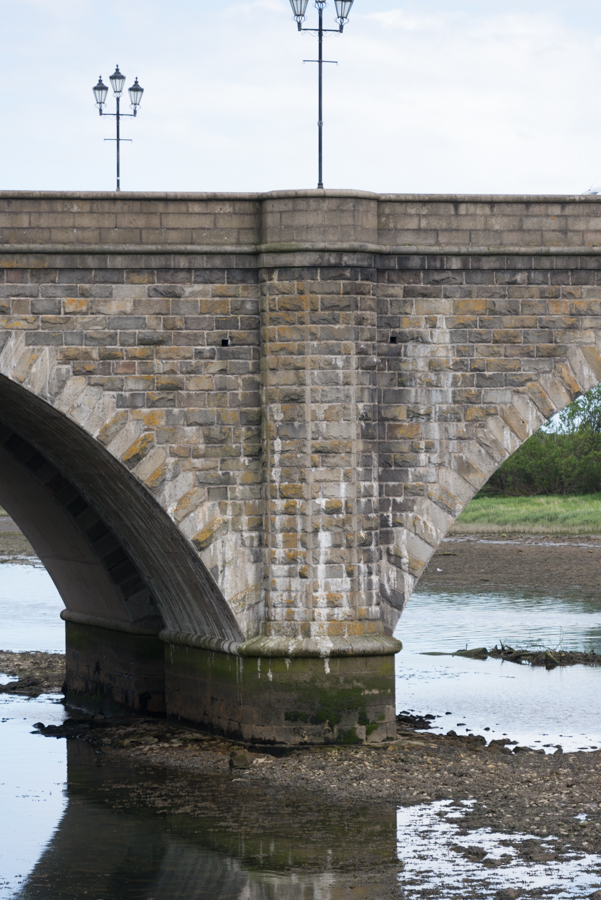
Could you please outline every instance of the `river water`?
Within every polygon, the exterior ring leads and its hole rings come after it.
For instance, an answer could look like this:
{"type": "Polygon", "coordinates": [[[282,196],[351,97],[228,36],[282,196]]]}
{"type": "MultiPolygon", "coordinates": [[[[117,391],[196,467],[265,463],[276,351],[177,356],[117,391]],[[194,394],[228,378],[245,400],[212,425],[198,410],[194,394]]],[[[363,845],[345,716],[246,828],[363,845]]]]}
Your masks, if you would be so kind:
{"type": "Polygon", "coordinates": [[[480,661],[457,657],[423,655],[431,652],[450,653],[468,647],[492,647],[500,642],[513,647],[601,651],[601,596],[575,590],[558,592],[551,596],[541,593],[516,591],[499,593],[468,592],[456,588],[453,592],[427,591],[414,594],[399,624],[396,635],[403,641],[404,650],[397,658],[397,709],[436,715],[432,730],[437,732],[480,733],[491,739],[508,736],[520,744],[553,752],[558,744],[565,750],[596,749],[601,746],[601,723],[598,712],[598,697],[601,684],[601,669],[578,666],[550,670],[491,659],[480,661]]]}
{"type": "MultiPolygon", "coordinates": [[[[508,852],[503,836],[484,831],[462,836],[457,826],[463,810],[446,801],[380,812],[373,819],[367,809],[355,829],[345,822],[344,838],[334,811],[315,808],[304,813],[302,829],[294,815],[274,830],[267,814],[258,833],[234,836],[221,826],[218,813],[201,820],[183,815],[160,817],[132,801],[137,773],[101,766],[87,745],[45,738],[32,731],[35,722],[60,723],[66,714],[59,697],[47,696],[32,700],[0,695],[0,806],[3,826],[0,847],[0,900],[242,900],[376,900],[425,897],[436,888],[444,900],[462,900],[469,896],[492,896],[500,887],[530,888],[552,886],[554,898],[580,898],[601,885],[601,859],[593,856],[551,865],[524,864],[517,857],[509,868],[484,874],[452,850],[463,843],[498,848],[499,854],[508,852]],[[364,884],[343,874],[366,846],[387,872],[398,858],[398,891],[392,893],[375,875],[364,884]],[[111,787],[109,805],[106,784],[120,783],[123,797],[111,787]]],[[[601,670],[578,667],[550,671],[493,660],[481,661],[423,654],[496,644],[601,650],[601,600],[569,590],[549,596],[532,592],[423,591],[414,595],[397,631],[405,646],[397,661],[397,708],[435,716],[433,730],[481,733],[489,738],[506,735],[526,746],[569,749],[601,747],[601,725],[596,714],[601,670]]],[[[0,565],[0,649],[64,651],[64,629],[59,614],[63,605],[45,570],[38,565],[0,565]]],[[[230,789],[223,776],[204,776],[208,810],[217,808],[230,789]]],[[[246,795],[245,803],[261,804],[261,798],[246,795]]],[[[306,801],[299,797],[291,806],[300,809],[306,801]]]]}

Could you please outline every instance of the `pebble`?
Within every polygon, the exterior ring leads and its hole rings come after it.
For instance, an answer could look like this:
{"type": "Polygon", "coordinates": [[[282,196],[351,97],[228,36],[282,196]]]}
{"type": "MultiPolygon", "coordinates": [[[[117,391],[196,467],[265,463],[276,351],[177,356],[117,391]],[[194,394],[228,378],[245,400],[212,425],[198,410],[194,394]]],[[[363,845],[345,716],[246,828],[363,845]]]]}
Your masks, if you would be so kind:
{"type": "Polygon", "coordinates": [[[251,764],[248,755],[243,751],[235,751],[231,753],[229,763],[230,768],[244,769],[249,768],[251,764]]]}

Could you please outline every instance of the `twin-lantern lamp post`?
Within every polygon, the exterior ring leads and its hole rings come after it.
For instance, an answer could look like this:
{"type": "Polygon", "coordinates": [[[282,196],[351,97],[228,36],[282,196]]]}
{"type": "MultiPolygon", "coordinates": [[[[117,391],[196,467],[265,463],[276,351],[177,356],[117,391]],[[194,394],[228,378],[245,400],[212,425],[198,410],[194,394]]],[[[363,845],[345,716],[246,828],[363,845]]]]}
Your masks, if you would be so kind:
{"type": "Polygon", "coordinates": [[[323,189],[323,63],[333,62],[323,59],[323,35],[329,32],[342,33],[347,22],[354,0],[335,0],[337,16],[338,29],[327,29],[323,27],[323,12],[328,0],[315,0],[315,5],[318,11],[318,28],[304,28],[303,24],[309,0],[290,0],[290,2],[299,31],[312,32],[318,34],[318,60],[305,60],[305,62],[318,62],[318,189],[323,189]]]}
{"type": "MultiPolygon", "coordinates": [[[[323,41],[325,33],[342,33],[347,22],[354,0],[335,0],[338,29],[324,29],[323,14],[328,0],[315,0],[315,5],[318,11],[318,28],[303,28],[309,0],[289,0],[299,31],[316,33],[318,37],[318,59],[304,61],[318,63],[318,190],[323,188],[323,64],[333,61],[323,60],[323,41]]],[[[120,117],[136,117],[144,91],[136,79],[129,91],[132,113],[120,113],[120,102],[126,79],[117,66],[114,74],[109,78],[116,101],[116,113],[104,113],[109,88],[103,84],[101,76],[93,91],[100,115],[108,115],[116,118],[116,139],[105,140],[116,140],[117,162],[117,181],[116,190],[120,192],[120,144],[123,139],[120,135],[120,117]]]]}
{"type": "Polygon", "coordinates": [[[115,72],[109,79],[116,99],[116,113],[104,113],[108,91],[108,87],[104,85],[100,76],[98,83],[93,89],[97,107],[100,115],[108,115],[116,118],[116,139],[104,139],[108,140],[116,140],[116,169],[117,173],[116,190],[120,192],[120,144],[124,139],[120,135],[120,117],[136,117],[144,91],[136,78],[134,84],[128,89],[132,113],[121,113],[120,108],[120,102],[126,79],[117,66],[115,72]]]}

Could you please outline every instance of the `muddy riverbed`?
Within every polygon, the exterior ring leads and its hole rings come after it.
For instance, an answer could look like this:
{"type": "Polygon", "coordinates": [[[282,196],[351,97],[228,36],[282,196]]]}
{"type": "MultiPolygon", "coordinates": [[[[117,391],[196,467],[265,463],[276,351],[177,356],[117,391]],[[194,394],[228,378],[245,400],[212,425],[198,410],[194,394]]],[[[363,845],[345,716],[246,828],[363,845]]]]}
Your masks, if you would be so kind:
{"type": "MultiPolygon", "coordinates": [[[[213,772],[229,773],[236,782],[310,795],[333,802],[374,803],[391,801],[403,805],[445,800],[475,800],[475,804],[463,821],[464,829],[489,828],[511,832],[529,831],[543,839],[553,833],[558,854],[568,847],[601,853],[601,752],[548,754],[497,741],[487,744],[484,736],[431,735],[399,725],[397,739],[385,745],[312,747],[287,751],[265,747],[260,749],[162,720],[144,719],[112,725],[111,720],[98,717],[91,721],[81,720],[39,730],[48,737],[66,736],[91,744],[104,758],[142,767],[153,766],[192,773],[213,772]]],[[[193,796],[185,790],[178,796],[153,794],[152,803],[164,810],[176,811],[181,805],[198,814],[193,796]]]]}
{"type": "Polygon", "coordinates": [[[294,852],[288,844],[283,869],[300,871],[325,865],[324,847],[330,847],[329,871],[336,873],[337,891],[323,898],[353,896],[368,900],[425,897],[489,900],[493,897],[587,897],[601,886],[601,752],[547,755],[497,743],[487,745],[483,737],[436,736],[399,726],[397,740],[383,747],[313,747],[275,755],[169,722],[143,719],[115,724],[98,718],[40,730],[51,740],[63,736],[92,750],[99,779],[97,798],[106,808],[123,812],[141,807],[170,824],[180,817],[200,825],[218,815],[220,834],[251,844],[270,832],[297,838],[294,852]],[[575,867],[583,879],[582,893],[573,893],[559,873],[567,874],[575,867]],[[391,834],[391,810],[398,810],[396,853],[391,834]],[[456,892],[457,872],[469,869],[472,875],[456,892]],[[208,784],[219,785],[218,795],[206,796],[208,784]],[[424,852],[434,854],[429,869],[423,865],[424,852]],[[450,876],[439,870],[444,857],[450,876]],[[519,884],[520,866],[528,876],[519,884]]]}
{"type": "MultiPolygon", "coordinates": [[[[499,660],[437,659],[421,655],[426,650],[459,650],[463,636],[470,646],[493,646],[488,637],[505,639],[504,625],[543,623],[533,642],[549,637],[548,621],[556,614],[565,647],[601,650],[601,538],[450,538],[434,557],[406,614],[405,650],[399,657],[397,689],[402,710],[413,696],[416,713],[436,713],[432,720],[399,719],[397,739],[384,746],[319,747],[290,750],[251,747],[167,720],[90,718],[73,709],[66,724],[60,724],[55,697],[44,713],[44,693],[59,691],[64,677],[64,655],[23,652],[24,646],[58,647],[49,624],[37,644],[24,643],[39,612],[35,605],[39,571],[31,573],[29,632],[15,630],[14,653],[0,653],[0,672],[4,673],[2,729],[21,728],[23,747],[35,747],[40,759],[68,746],[68,773],[64,814],[28,877],[0,885],[0,900],[80,900],[85,888],[97,900],[209,900],[269,900],[349,900],[481,900],[523,898],[586,899],[601,890],[601,748],[601,726],[596,731],[600,670],[577,665],[548,671],[499,660]],[[573,708],[591,716],[587,734],[571,744],[573,708]],[[522,719],[534,720],[532,735],[506,725],[519,699],[522,719]],[[103,859],[89,850],[86,836],[93,832],[107,849],[103,859]],[[560,745],[589,747],[589,752],[562,752],[560,745]],[[40,712],[26,724],[27,703],[40,712]],[[536,695],[534,686],[545,683],[545,694],[536,695]]],[[[32,801],[18,772],[14,792],[15,809],[32,801]]],[[[6,584],[21,576],[8,565],[6,584]]]]}
{"type": "Polygon", "coordinates": [[[532,588],[542,592],[579,586],[583,591],[601,589],[601,536],[545,536],[509,535],[505,537],[482,537],[469,535],[447,538],[430,562],[419,582],[418,591],[439,587],[446,589],[456,586],[467,589],[476,587],[490,590],[516,587],[522,589],[532,588]]]}
{"type": "Polygon", "coordinates": [[[65,656],[61,654],[46,653],[37,651],[19,652],[0,651],[0,673],[12,679],[5,684],[0,684],[0,693],[12,694],[33,697],[37,697],[43,694],[61,693],[65,679],[65,656]]]}

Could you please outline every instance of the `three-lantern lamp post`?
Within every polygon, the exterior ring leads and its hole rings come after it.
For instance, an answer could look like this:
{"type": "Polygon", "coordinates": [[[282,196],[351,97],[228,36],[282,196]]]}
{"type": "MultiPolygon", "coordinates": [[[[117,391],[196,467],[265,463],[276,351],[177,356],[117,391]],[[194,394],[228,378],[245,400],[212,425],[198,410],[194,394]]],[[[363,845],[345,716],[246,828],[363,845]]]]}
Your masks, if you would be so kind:
{"type": "Polygon", "coordinates": [[[144,91],[136,78],[134,84],[128,90],[132,113],[122,113],[120,109],[120,103],[124,88],[126,79],[117,66],[114,74],[109,78],[116,101],[116,113],[108,113],[104,111],[109,88],[101,82],[103,77],[99,77],[99,81],[93,89],[95,99],[100,115],[116,117],[116,138],[107,140],[116,140],[116,190],[120,192],[120,143],[127,139],[121,138],[120,127],[120,118],[125,117],[136,117],[144,91]]]}

